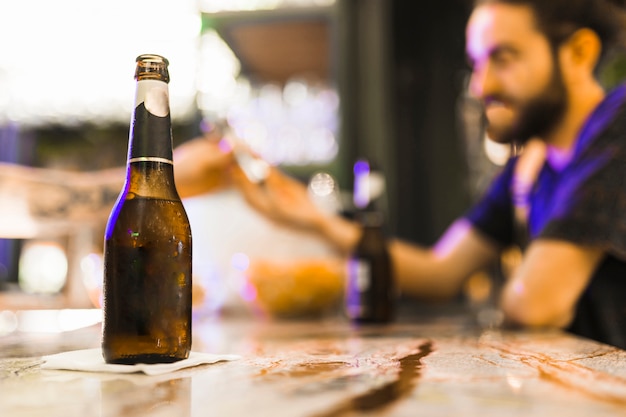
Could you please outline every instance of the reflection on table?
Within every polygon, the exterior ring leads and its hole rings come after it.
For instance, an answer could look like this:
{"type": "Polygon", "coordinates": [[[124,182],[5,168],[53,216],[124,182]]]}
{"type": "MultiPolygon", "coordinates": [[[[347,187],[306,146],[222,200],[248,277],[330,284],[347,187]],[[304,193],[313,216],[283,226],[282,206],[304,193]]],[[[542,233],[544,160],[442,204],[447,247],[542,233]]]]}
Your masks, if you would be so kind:
{"type": "Polygon", "coordinates": [[[56,416],[234,416],[350,416],[365,413],[388,416],[428,415],[501,416],[533,415],[604,416],[620,415],[626,407],[626,352],[618,349],[558,332],[479,330],[467,316],[438,315],[409,322],[400,321],[391,325],[355,328],[339,316],[310,321],[225,317],[195,321],[193,351],[241,354],[241,360],[196,367],[160,376],[105,374],[40,369],[43,355],[69,350],[98,347],[100,342],[100,323],[74,330],[45,333],[24,329],[0,337],[0,415],[16,417],[37,415],[56,416]]]}

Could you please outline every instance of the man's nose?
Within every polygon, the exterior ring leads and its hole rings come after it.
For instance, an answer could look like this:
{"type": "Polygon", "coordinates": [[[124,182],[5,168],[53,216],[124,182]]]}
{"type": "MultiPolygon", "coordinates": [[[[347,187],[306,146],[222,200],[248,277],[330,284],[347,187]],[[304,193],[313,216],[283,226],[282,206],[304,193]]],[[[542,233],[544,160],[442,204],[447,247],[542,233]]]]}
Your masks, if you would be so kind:
{"type": "Polygon", "coordinates": [[[499,84],[497,78],[493,72],[493,67],[488,64],[478,69],[476,67],[471,74],[469,89],[471,95],[479,99],[483,99],[498,92],[499,84]]]}

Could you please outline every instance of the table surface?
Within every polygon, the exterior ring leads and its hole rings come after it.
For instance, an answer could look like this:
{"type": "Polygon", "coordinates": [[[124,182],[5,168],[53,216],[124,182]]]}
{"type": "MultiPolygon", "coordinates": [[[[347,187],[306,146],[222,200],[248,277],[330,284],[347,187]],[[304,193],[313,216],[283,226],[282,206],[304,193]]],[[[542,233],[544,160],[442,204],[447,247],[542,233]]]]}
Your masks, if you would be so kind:
{"type": "Polygon", "coordinates": [[[100,342],[100,324],[68,332],[46,333],[16,331],[0,337],[0,416],[20,417],[25,416],[67,417],[78,416],[178,416],[300,416],[337,417],[361,415],[400,416],[560,416],[609,416],[626,415],[626,351],[555,331],[535,332],[480,330],[463,319],[435,316],[426,320],[357,328],[337,318],[305,321],[216,318],[195,322],[193,351],[240,354],[241,360],[200,366],[162,375],[92,373],[41,369],[42,355],[77,349],[98,347],[100,342]]]}

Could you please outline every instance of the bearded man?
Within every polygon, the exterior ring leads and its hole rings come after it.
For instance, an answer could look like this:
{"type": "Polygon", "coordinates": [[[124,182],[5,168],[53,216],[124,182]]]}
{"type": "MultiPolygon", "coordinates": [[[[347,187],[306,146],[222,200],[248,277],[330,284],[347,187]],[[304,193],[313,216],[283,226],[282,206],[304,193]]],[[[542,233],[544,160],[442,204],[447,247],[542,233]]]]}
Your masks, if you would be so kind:
{"type": "MultiPolygon", "coordinates": [[[[514,142],[525,148],[521,155],[513,156],[481,200],[462,217],[453,223],[433,248],[425,248],[397,239],[388,242],[396,278],[402,293],[431,298],[452,297],[459,293],[466,278],[498,259],[503,250],[517,243],[524,248],[521,263],[502,288],[500,306],[508,323],[532,327],[556,327],[626,349],[626,149],[626,86],[621,86],[607,93],[597,77],[597,69],[602,59],[621,38],[620,9],[605,0],[477,0],[466,27],[466,52],[472,67],[470,91],[484,106],[490,138],[502,142],[514,142]]],[[[300,183],[273,169],[263,185],[253,184],[240,177],[237,182],[249,202],[269,217],[288,225],[306,229],[323,237],[347,254],[354,248],[361,234],[360,226],[340,216],[329,215],[314,207],[300,183]]]]}

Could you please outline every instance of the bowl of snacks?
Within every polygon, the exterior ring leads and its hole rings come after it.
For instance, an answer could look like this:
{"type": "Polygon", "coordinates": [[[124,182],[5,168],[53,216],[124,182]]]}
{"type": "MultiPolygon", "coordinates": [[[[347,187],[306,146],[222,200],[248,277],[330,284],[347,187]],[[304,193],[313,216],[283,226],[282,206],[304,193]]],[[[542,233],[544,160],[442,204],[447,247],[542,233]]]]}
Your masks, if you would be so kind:
{"type": "Polygon", "coordinates": [[[317,317],[337,312],[343,298],[344,266],[342,261],[334,259],[298,259],[294,261],[257,259],[251,261],[249,266],[245,272],[246,283],[252,295],[248,298],[254,309],[273,317],[287,318],[317,317]]]}

